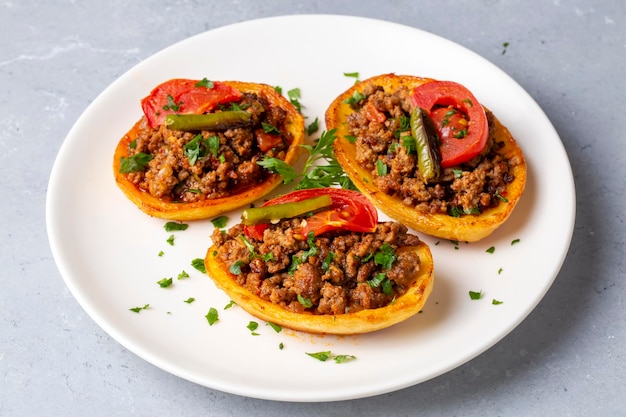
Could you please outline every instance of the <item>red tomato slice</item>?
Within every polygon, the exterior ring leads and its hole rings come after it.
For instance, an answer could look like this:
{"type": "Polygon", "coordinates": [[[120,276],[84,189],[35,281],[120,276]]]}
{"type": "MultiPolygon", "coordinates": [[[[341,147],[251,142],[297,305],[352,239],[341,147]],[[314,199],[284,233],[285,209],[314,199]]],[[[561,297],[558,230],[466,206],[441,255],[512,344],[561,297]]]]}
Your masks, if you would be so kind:
{"type": "Polygon", "coordinates": [[[154,128],[160,125],[168,114],[176,113],[181,114],[201,114],[209,111],[217,105],[239,100],[242,95],[240,91],[229,85],[221,82],[213,82],[212,89],[202,85],[197,85],[200,80],[180,79],[172,79],[155,87],[141,102],[142,108],[150,126],[154,128]]]}
{"type": "MultiPolygon", "coordinates": [[[[300,231],[303,236],[307,236],[312,230],[315,236],[333,230],[341,229],[358,232],[373,232],[376,228],[378,221],[378,212],[371,202],[362,194],[355,191],[337,188],[319,188],[295,191],[266,202],[264,206],[300,201],[326,194],[331,197],[332,203],[329,209],[319,212],[308,218],[306,224],[300,231]]],[[[244,233],[249,237],[262,240],[264,231],[268,228],[268,224],[259,224],[251,226],[244,226],[244,233]]]]}
{"type": "Polygon", "coordinates": [[[453,167],[470,160],[479,154],[485,147],[488,137],[488,123],[484,109],[468,89],[457,83],[449,81],[431,81],[416,87],[411,94],[412,104],[428,111],[436,127],[441,141],[440,151],[442,159],[440,164],[444,168],[453,167]],[[450,110],[456,111],[455,115],[451,115],[450,110]]]}

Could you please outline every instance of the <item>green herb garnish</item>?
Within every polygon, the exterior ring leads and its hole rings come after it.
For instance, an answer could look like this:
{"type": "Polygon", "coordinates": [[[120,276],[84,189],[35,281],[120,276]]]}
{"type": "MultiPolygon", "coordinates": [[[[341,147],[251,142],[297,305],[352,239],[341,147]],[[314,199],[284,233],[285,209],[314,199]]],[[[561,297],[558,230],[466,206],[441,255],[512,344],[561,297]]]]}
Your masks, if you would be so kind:
{"type": "Polygon", "coordinates": [[[196,258],[191,261],[191,265],[197,270],[203,273],[206,273],[206,268],[204,264],[204,259],[200,258],[196,258]]]}
{"type": "Polygon", "coordinates": [[[165,231],[169,232],[176,231],[183,231],[187,229],[188,228],[188,224],[176,222],[166,222],[164,226],[165,231]]]}
{"type": "Polygon", "coordinates": [[[214,83],[205,77],[200,81],[199,81],[193,85],[197,87],[205,87],[209,89],[215,88],[214,87],[214,83]]]}
{"type": "Polygon", "coordinates": [[[226,216],[220,216],[211,220],[211,223],[217,228],[224,228],[226,225],[228,221],[228,217],[226,216]]]}
{"type": "Polygon", "coordinates": [[[268,324],[276,333],[280,333],[282,331],[282,327],[276,324],[271,322],[267,322],[267,326],[268,324]]]}
{"type": "Polygon", "coordinates": [[[162,109],[167,111],[168,110],[175,111],[173,112],[177,112],[181,109],[180,108],[183,103],[182,101],[177,103],[175,101],[173,97],[169,94],[168,93],[167,98],[168,104],[163,106],[162,109]]]}
{"type": "Polygon", "coordinates": [[[297,299],[302,306],[306,308],[309,308],[313,306],[313,305],[310,299],[306,298],[299,294],[297,295],[297,299]]]}
{"type": "Polygon", "coordinates": [[[471,300],[477,300],[481,298],[482,296],[482,291],[474,292],[476,291],[469,291],[469,296],[471,300]]]}
{"type": "Polygon", "coordinates": [[[173,279],[171,278],[164,278],[162,279],[156,282],[158,283],[161,288],[166,288],[172,285],[173,279]]]}
{"type": "Polygon", "coordinates": [[[238,260],[231,265],[229,269],[230,273],[234,274],[235,275],[239,275],[242,273],[241,268],[245,263],[241,260],[238,260]]]}
{"type": "Polygon", "coordinates": [[[212,307],[211,307],[205,317],[207,320],[210,326],[211,326],[216,323],[219,319],[218,313],[216,309],[212,307]]]}
{"type": "Polygon", "coordinates": [[[154,156],[150,154],[139,152],[127,158],[122,156],[120,160],[120,166],[119,173],[125,174],[134,172],[143,171],[148,164],[153,158],[154,156]]]}
{"type": "Polygon", "coordinates": [[[495,248],[496,247],[492,246],[485,251],[488,253],[493,254],[495,252],[495,248]]]}
{"type": "Polygon", "coordinates": [[[142,310],[145,310],[149,308],[149,304],[146,304],[142,307],[138,307],[130,308],[129,310],[133,312],[138,313],[142,310]]]}

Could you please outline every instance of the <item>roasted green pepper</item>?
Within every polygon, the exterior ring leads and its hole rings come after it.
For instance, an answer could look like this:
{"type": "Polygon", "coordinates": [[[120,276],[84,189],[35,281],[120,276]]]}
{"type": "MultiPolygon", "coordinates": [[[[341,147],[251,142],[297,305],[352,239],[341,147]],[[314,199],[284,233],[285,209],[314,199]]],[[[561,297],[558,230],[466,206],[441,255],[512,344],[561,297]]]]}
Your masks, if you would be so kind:
{"type": "Polygon", "coordinates": [[[292,218],[306,213],[311,212],[330,206],[333,202],[329,194],[319,196],[295,202],[291,202],[254,208],[245,209],[242,214],[242,223],[245,225],[251,225],[270,222],[286,218],[292,218]]]}
{"type": "Polygon", "coordinates": [[[222,112],[203,114],[171,114],[167,115],[164,121],[165,125],[170,129],[175,130],[189,131],[206,130],[217,130],[221,131],[233,128],[247,126],[252,123],[252,117],[251,113],[244,111],[222,111],[222,112]]]}
{"type": "Polygon", "coordinates": [[[425,183],[435,182],[439,179],[441,170],[440,162],[441,158],[439,150],[436,130],[426,111],[416,106],[411,112],[410,121],[411,134],[415,140],[417,153],[418,165],[418,170],[425,183]]]}

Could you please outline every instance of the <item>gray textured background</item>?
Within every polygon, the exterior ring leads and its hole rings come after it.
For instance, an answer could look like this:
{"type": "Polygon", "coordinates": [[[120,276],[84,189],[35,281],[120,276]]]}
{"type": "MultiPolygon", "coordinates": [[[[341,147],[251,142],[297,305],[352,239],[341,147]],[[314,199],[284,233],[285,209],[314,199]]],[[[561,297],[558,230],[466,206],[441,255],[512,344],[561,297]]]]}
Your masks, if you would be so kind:
{"type": "Polygon", "coordinates": [[[279,1],[65,1],[9,0],[0,2],[0,196],[0,264],[2,269],[0,295],[0,416],[192,416],[196,415],[349,416],[546,416],[623,416],[626,394],[624,282],[624,185],[626,158],[624,139],[626,39],[626,4],[621,0],[592,1],[574,0],[531,1],[483,0],[449,1],[279,1]],[[108,85],[131,67],[163,48],[192,35],[224,25],[261,17],[305,13],[340,14],[372,17],[417,27],[455,41],[495,63],[525,88],[542,107],[555,126],[570,157],[577,188],[577,220],[570,252],[554,285],[535,311],[510,335],[476,359],[440,377],[402,391],[360,400],[317,404],[271,402],[234,396],[198,386],[162,371],[127,351],[94,324],[70,294],[53,261],[45,233],[45,196],[50,169],[64,137],[88,104],[108,85]],[[503,55],[503,43],[510,43],[503,55]]]}

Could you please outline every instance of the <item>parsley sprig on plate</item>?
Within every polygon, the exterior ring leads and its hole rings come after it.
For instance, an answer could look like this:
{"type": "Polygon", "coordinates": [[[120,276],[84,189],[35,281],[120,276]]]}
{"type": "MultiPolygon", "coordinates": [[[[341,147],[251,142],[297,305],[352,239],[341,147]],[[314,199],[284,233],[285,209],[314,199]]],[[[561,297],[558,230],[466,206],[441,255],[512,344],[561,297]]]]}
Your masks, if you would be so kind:
{"type": "Polygon", "coordinates": [[[346,189],[356,190],[356,188],[345,172],[338,163],[334,154],[333,143],[336,137],[335,132],[335,128],[333,130],[322,132],[321,136],[316,140],[314,145],[300,145],[308,151],[309,155],[304,165],[302,173],[296,173],[295,169],[284,161],[277,158],[267,157],[257,163],[274,173],[280,174],[283,178],[283,183],[287,184],[293,181],[298,181],[294,188],[296,190],[303,189],[332,187],[338,185],[346,189]]]}

